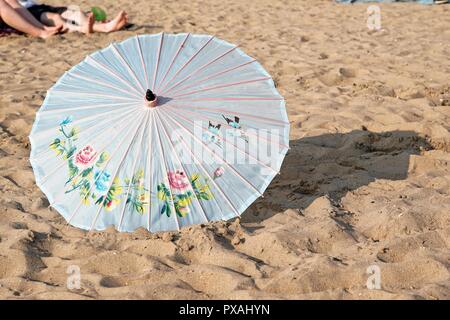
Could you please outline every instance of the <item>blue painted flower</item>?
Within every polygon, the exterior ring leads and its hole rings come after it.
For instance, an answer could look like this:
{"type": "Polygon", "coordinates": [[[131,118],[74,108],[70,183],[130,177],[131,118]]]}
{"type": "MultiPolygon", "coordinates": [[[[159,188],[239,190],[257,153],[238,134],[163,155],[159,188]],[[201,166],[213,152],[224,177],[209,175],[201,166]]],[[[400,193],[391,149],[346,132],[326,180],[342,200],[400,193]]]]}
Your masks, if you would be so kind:
{"type": "Polygon", "coordinates": [[[70,124],[73,120],[73,117],[71,116],[66,117],[64,120],[61,121],[60,125],[62,126],[70,124]]]}
{"type": "Polygon", "coordinates": [[[94,175],[95,185],[96,189],[100,196],[101,195],[105,195],[108,191],[109,188],[108,183],[109,182],[111,178],[111,174],[109,172],[105,171],[96,171],[94,175]]]}

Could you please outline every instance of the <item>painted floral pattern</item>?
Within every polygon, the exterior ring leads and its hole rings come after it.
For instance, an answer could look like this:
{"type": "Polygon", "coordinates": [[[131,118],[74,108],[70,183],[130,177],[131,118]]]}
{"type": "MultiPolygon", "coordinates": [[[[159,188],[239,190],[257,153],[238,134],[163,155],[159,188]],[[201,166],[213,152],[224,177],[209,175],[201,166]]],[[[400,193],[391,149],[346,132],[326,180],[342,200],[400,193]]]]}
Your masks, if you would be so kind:
{"type": "Polygon", "coordinates": [[[149,192],[144,186],[144,172],[141,168],[130,178],[125,178],[122,182],[118,177],[114,177],[105,168],[109,158],[108,152],[99,152],[91,145],[86,145],[78,149],[76,143],[80,129],[72,125],[73,120],[70,116],[60,122],[59,129],[60,137],[54,139],[49,147],[55,151],[57,155],[67,162],[68,172],[68,178],[65,184],[65,194],[78,191],[83,202],[83,204],[88,205],[92,202],[103,207],[107,211],[113,211],[123,200],[128,205],[132,206],[133,210],[140,214],[144,214],[150,200],[149,192]]]}
{"type": "Polygon", "coordinates": [[[208,130],[205,131],[202,135],[202,140],[208,144],[211,143],[215,144],[220,147],[222,147],[222,140],[220,136],[220,132],[221,124],[214,125],[211,121],[210,121],[208,125],[208,130]]]}
{"type": "Polygon", "coordinates": [[[174,209],[177,216],[184,217],[191,212],[189,206],[192,202],[193,197],[195,197],[199,200],[210,200],[214,197],[210,190],[207,179],[203,178],[197,173],[189,177],[181,170],[171,171],[167,172],[169,187],[164,182],[157,185],[157,197],[164,202],[163,203],[160,213],[170,217],[174,209]]]}
{"type": "MultiPolygon", "coordinates": [[[[237,138],[242,139],[247,143],[249,142],[249,138],[246,131],[240,122],[240,118],[236,116],[231,117],[231,118],[224,115],[221,115],[226,122],[226,131],[225,131],[227,135],[233,138],[237,138]]],[[[204,131],[202,135],[202,140],[208,144],[212,143],[222,148],[223,147],[223,143],[221,135],[221,131],[222,125],[220,124],[215,124],[209,121],[207,130],[204,131]]]]}
{"type": "Polygon", "coordinates": [[[225,172],[224,168],[220,166],[219,168],[218,166],[214,172],[214,176],[213,179],[216,179],[222,176],[225,172]]]}
{"type": "Polygon", "coordinates": [[[83,170],[91,166],[96,158],[97,157],[97,153],[90,145],[86,146],[75,155],[75,164],[79,169],[83,170]]]}
{"type": "Polygon", "coordinates": [[[224,115],[222,115],[222,116],[227,123],[228,125],[232,130],[227,130],[227,134],[233,137],[235,137],[243,139],[247,144],[249,140],[249,139],[246,132],[245,131],[240,122],[240,118],[236,116],[233,117],[235,118],[230,118],[224,115]]]}

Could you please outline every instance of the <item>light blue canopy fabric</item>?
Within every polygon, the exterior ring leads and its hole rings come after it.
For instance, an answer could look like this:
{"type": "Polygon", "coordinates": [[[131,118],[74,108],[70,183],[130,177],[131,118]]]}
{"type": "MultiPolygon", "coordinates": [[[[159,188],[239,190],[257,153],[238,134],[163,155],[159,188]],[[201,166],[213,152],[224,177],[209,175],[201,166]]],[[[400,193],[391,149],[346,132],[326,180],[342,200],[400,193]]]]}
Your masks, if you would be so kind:
{"type": "Polygon", "coordinates": [[[270,76],[258,62],[228,42],[206,35],[160,33],[152,35],[140,35],[112,45],[90,55],[63,75],[47,93],[44,103],[37,114],[30,137],[32,147],[30,158],[38,185],[48,197],[50,203],[71,225],[90,230],[102,230],[113,224],[119,231],[130,231],[143,227],[153,232],[179,229],[184,226],[216,220],[225,220],[238,216],[257,198],[262,194],[279,170],[289,145],[289,125],[283,97],[278,93],[270,76]],[[147,101],[151,95],[149,89],[158,97],[152,102],[147,101]]]}
{"type": "Polygon", "coordinates": [[[434,0],[336,0],[337,2],[342,3],[372,3],[370,2],[379,3],[385,3],[404,2],[413,2],[423,4],[433,4],[434,2],[434,0]]]}

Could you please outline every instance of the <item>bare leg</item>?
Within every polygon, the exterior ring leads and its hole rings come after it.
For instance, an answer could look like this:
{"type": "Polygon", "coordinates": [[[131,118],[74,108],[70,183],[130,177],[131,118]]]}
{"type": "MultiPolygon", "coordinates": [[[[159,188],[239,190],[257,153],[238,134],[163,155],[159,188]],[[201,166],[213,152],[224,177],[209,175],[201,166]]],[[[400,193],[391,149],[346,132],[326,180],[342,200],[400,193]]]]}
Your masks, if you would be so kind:
{"type": "Polygon", "coordinates": [[[0,0],[0,16],[3,21],[8,25],[13,28],[17,30],[28,34],[32,36],[44,38],[44,39],[59,32],[59,29],[55,27],[53,28],[45,28],[47,29],[37,27],[31,23],[16,11],[4,0],[0,0]]]}
{"type": "Polygon", "coordinates": [[[45,29],[45,26],[39,21],[25,8],[16,1],[18,0],[6,0],[4,1],[8,4],[18,13],[31,24],[38,28],[43,29],[45,29]]]}
{"type": "Polygon", "coordinates": [[[122,11],[114,18],[114,19],[108,22],[104,23],[98,23],[94,24],[93,29],[96,32],[100,32],[107,33],[120,30],[121,29],[125,26],[128,21],[128,16],[126,12],[122,11]]]}

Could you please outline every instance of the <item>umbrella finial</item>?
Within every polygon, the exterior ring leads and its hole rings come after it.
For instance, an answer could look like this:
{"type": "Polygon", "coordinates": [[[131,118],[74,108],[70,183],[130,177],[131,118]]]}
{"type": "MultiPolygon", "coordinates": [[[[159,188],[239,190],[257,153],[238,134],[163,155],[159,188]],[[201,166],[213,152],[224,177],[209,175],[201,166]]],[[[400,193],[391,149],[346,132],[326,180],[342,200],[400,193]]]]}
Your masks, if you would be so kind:
{"type": "Polygon", "coordinates": [[[148,107],[156,107],[157,103],[157,98],[155,94],[149,89],[147,89],[145,98],[147,103],[148,107]]]}

